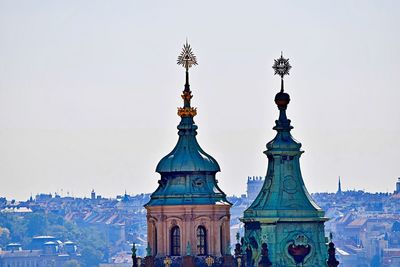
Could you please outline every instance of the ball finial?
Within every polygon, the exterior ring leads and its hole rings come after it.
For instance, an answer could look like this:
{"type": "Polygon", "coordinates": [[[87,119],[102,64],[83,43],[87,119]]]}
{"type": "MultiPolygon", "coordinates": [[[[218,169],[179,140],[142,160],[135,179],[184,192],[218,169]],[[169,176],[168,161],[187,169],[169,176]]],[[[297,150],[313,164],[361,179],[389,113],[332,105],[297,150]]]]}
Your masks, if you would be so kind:
{"type": "Polygon", "coordinates": [[[284,90],[284,83],[283,79],[285,75],[289,75],[289,70],[291,69],[291,65],[289,63],[289,59],[287,59],[283,57],[283,53],[281,51],[281,55],[280,58],[274,60],[274,64],[272,67],[275,71],[274,75],[278,75],[281,76],[281,88],[280,92],[276,94],[275,98],[275,102],[277,105],[279,109],[286,109],[287,106],[290,101],[290,97],[289,94],[285,93],[284,90]]]}

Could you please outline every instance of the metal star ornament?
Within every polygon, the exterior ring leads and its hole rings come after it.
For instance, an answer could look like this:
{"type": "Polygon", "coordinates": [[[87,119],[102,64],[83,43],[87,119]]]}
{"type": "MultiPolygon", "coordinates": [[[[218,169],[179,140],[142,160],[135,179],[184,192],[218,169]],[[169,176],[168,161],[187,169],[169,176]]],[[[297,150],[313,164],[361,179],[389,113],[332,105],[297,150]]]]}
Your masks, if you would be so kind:
{"type": "Polygon", "coordinates": [[[194,65],[198,65],[196,57],[192,51],[192,49],[188,43],[187,40],[183,47],[181,54],[178,56],[177,63],[179,65],[181,65],[187,70],[193,66],[194,65]]]}
{"type": "Polygon", "coordinates": [[[289,75],[289,70],[291,69],[291,65],[289,63],[289,59],[285,59],[281,52],[281,57],[277,59],[274,60],[274,65],[271,67],[273,68],[275,72],[274,75],[278,74],[283,80],[283,78],[285,75],[289,75]]]}

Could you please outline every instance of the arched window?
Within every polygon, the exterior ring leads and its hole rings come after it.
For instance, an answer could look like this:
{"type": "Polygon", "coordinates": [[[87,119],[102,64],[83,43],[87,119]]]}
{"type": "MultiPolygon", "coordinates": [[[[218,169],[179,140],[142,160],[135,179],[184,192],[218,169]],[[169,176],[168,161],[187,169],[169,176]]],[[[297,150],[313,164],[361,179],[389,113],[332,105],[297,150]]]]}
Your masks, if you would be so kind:
{"type": "Polygon", "coordinates": [[[197,229],[197,254],[200,255],[207,255],[207,245],[206,232],[206,228],[203,226],[199,226],[197,229]]]}
{"type": "Polygon", "coordinates": [[[171,253],[170,251],[171,256],[180,256],[180,230],[178,226],[173,226],[170,233],[171,253]]]}

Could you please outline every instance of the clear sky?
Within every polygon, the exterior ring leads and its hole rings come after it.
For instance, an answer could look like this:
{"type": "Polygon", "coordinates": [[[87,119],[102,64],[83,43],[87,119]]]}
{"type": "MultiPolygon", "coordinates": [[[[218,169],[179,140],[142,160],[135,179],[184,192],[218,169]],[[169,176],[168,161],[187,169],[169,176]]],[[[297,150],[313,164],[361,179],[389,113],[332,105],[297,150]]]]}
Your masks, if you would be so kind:
{"type": "Polygon", "coordinates": [[[336,191],[338,176],[342,177],[343,189],[364,189],[370,191],[392,191],[400,174],[400,111],[399,107],[400,33],[400,1],[146,1],[0,0],[0,195],[23,200],[39,192],[57,192],[63,195],[88,196],[93,187],[98,194],[109,197],[126,191],[131,194],[155,191],[159,177],[155,170],[158,161],[173,148],[177,140],[177,107],[181,105],[180,95],[184,82],[184,69],[176,64],[176,59],[187,36],[200,64],[191,70],[192,105],[197,107],[198,140],[205,151],[216,158],[223,170],[218,175],[219,185],[228,195],[244,193],[247,176],[262,176],[266,174],[267,158],[263,153],[266,143],[274,137],[273,125],[279,113],[272,99],[279,88],[279,77],[273,75],[272,62],[283,50],[293,66],[290,76],[286,78],[285,87],[292,99],[287,112],[294,128],[292,135],[303,144],[304,153],[301,159],[303,177],[309,191],[336,191]]]}

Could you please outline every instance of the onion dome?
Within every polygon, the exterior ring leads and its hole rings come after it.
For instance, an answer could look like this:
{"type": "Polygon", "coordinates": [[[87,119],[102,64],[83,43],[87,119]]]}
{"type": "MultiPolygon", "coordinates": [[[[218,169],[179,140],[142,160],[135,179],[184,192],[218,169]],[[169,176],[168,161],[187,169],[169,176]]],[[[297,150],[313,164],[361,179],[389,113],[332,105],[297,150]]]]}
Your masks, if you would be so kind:
{"type": "Polygon", "coordinates": [[[179,137],[178,141],[174,149],[167,155],[161,159],[156,168],[158,173],[203,171],[208,172],[219,172],[220,168],[216,160],[202,149],[198,143],[196,138],[198,126],[194,122],[193,117],[197,115],[197,109],[191,106],[191,98],[193,97],[189,83],[189,68],[197,64],[197,59],[187,41],[183,48],[182,52],[178,58],[178,64],[183,66],[186,70],[186,81],[184,89],[181,96],[183,100],[183,107],[178,108],[178,115],[182,118],[177,128],[179,137]]]}
{"type": "Polygon", "coordinates": [[[156,170],[158,173],[177,172],[185,172],[200,171],[217,172],[221,170],[216,160],[211,156],[202,150],[195,137],[197,126],[191,123],[185,124],[181,122],[178,127],[179,131],[178,133],[179,139],[174,149],[167,155],[161,159],[157,166],[156,170]]]}

